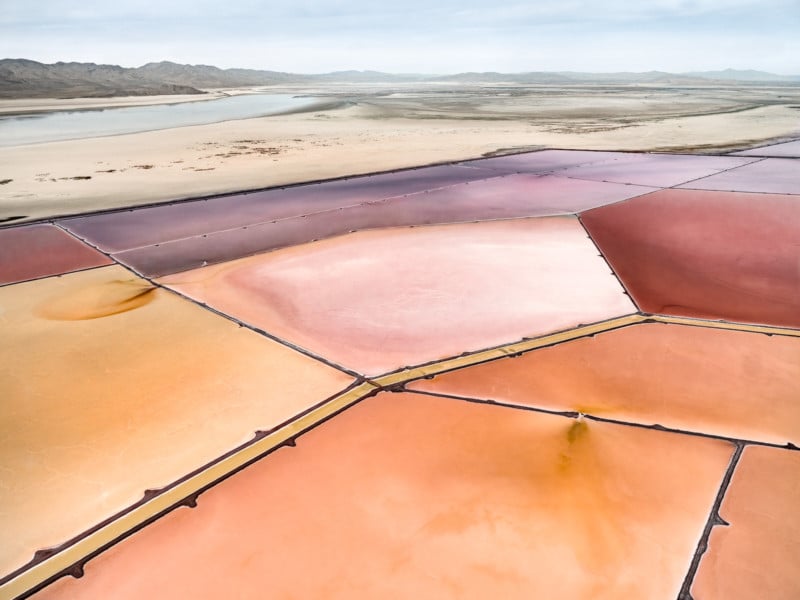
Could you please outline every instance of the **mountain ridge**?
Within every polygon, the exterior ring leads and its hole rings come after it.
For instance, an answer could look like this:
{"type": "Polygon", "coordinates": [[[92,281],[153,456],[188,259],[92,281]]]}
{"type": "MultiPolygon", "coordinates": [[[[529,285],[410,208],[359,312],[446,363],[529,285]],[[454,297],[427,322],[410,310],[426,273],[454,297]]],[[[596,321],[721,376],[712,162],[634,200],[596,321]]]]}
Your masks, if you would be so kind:
{"type": "Polygon", "coordinates": [[[28,59],[8,59],[0,59],[0,98],[51,98],[104,97],[128,95],[203,94],[203,89],[233,87],[328,83],[426,83],[567,85],[606,84],[663,84],[667,85],[750,84],[800,85],[800,76],[778,75],[762,71],[726,69],[721,71],[703,71],[683,73],[671,73],[662,71],[599,73],[569,71],[553,72],[536,71],[516,73],[484,72],[468,72],[442,75],[426,74],[399,74],[365,70],[350,70],[316,74],[298,74],[279,71],[237,68],[222,69],[212,65],[186,65],[169,61],[151,62],[134,68],[105,64],[70,62],[42,63],[28,59]]]}

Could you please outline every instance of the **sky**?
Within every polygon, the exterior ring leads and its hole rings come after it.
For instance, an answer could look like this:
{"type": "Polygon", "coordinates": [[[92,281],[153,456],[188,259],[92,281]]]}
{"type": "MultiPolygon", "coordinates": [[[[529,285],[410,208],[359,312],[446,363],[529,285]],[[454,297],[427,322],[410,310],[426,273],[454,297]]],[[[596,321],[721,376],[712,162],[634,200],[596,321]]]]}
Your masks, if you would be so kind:
{"type": "Polygon", "coordinates": [[[33,59],[41,62],[72,61],[118,64],[130,67],[163,60],[185,63],[309,73],[354,69],[406,73],[569,71],[607,72],[661,70],[675,72],[731,68],[763,70],[781,74],[800,75],[800,0],[530,0],[526,2],[471,0],[407,0],[387,4],[376,0],[225,0],[0,0],[0,57],[33,59]]]}

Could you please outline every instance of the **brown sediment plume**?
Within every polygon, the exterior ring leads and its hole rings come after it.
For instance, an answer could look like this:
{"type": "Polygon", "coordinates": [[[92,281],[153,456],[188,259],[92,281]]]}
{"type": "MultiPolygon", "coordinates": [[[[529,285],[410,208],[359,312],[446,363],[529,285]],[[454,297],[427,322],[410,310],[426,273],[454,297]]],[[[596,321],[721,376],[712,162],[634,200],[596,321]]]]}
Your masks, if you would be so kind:
{"type": "Polygon", "coordinates": [[[131,280],[117,280],[102,282],[74,290],[64,295],[56,296],[39,305],[36,311],[37,316],[51,320],[74,321],[97,319],[107,317],[137,309],[150,303],[155,297],[157,287],[142,280],[129,279],[131,280]]]}

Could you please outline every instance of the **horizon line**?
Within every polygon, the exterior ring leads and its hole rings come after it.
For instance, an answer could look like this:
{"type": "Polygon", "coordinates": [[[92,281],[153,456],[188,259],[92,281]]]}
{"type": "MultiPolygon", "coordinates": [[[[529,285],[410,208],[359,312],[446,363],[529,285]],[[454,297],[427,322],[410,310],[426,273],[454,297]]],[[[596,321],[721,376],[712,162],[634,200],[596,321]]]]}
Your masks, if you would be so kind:
{"type": "Polygon", "coordinates": [[[800,74],[792,73],[779,73],[759,69],[728,67],[717,69],[708,69],[692,71],[668,71],[656,68],[644,71],[626,70],[597,71],[591,70],[558,70],[554,71],[544,70],[512,71],[483,70],[477,71],[473,70],[446,72],[434,72],[386,71],[370,68],[344,68],[331,71],[304,72],[296,71],[285,71],[273,68],[235,67],[221,67],[216,65],[203,63],[183,63],[168,59],[148,62],[134,66],[128,66],[116,63],[72,60],[61,60],[50,63],[24,57],[1,57],[0,61],[27,61],[36,63],[46,66],[54,66],[60,64],[78,64],[117,67],[125,69],[138,69],[146,66],[167,63],[185,67],[206,67],[218,69],[223,71],[230,70],[261,71],[295,75],[326,75],[351,72],[360,73],[375,73],[398,76],[413,76],[432,77],[474,74],[521,75],[537,73],[550,74],[569,74],[608,75],[625,74],[640,75],[652,73],[660,73],[685,76],[700,75],[709,73],[742,72],[757,73],[792,78],[800,78],[800,74]]]}

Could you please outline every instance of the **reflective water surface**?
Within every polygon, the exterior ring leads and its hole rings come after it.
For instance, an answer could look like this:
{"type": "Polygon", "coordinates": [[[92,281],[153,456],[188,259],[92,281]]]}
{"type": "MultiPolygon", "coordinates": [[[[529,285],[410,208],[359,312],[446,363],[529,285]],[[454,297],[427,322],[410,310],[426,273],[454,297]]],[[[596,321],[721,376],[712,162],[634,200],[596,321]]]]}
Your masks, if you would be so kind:
{"type": "Polygon", "coordinates": [[[315,99],[276,94],[248,94],[205,101],[93,110],[70,111],[0,118],[0,146],[8,146],[123,134],[205,124],[270,115],[312,104],[315,99]]]}

